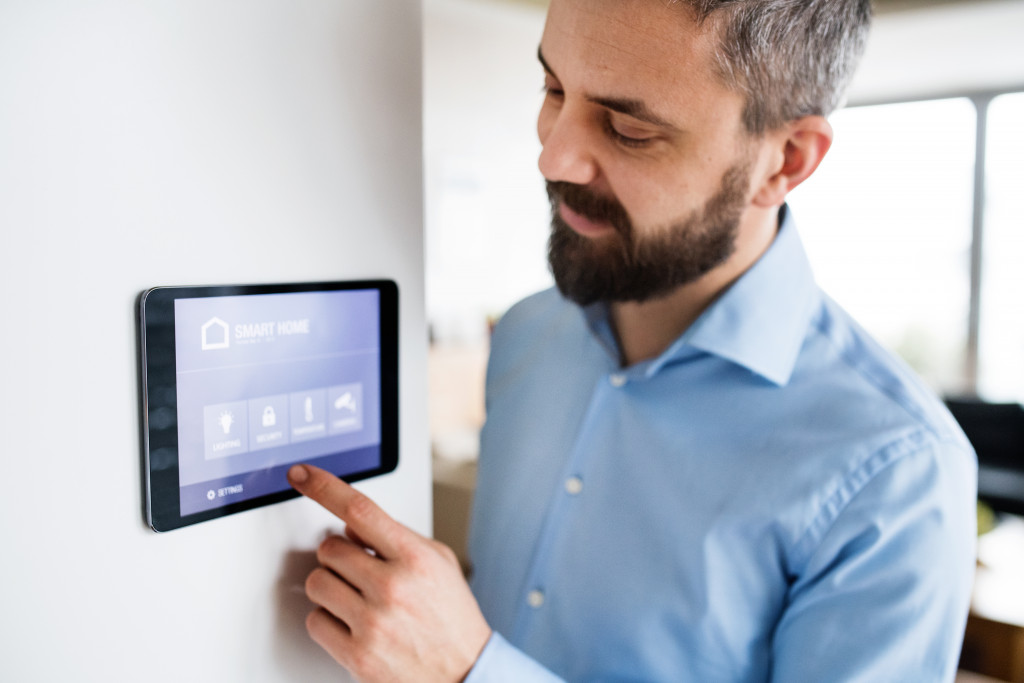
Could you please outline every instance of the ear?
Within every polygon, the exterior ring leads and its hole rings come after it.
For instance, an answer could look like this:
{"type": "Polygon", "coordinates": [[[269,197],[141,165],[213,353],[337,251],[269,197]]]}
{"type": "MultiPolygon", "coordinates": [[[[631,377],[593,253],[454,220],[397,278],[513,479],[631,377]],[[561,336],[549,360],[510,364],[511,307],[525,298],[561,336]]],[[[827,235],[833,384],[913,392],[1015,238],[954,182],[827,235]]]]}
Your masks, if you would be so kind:
{"type": "Polygon", "coordinates": [[[772,143],[772,159],[768,177],[753,197],[753,203],[761,208],[777,207],[783,203],[787,194],[810,176],[815,171],[829,149],[833,138],[833,129],[824,117],[815,115],[801,118],[788,123],[781,130],[767,134],[772,143]]]}

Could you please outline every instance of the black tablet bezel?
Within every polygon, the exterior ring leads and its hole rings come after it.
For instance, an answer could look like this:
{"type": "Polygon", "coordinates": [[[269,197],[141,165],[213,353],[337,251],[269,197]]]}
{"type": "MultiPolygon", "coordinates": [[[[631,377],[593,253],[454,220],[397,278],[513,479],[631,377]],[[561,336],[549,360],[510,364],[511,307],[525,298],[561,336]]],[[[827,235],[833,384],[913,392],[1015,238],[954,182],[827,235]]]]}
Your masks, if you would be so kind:
{"type": "Polygon", "coordinates": [[[166,531],[256,508],[297,497],[298,493],[290,489],[183,516],[180,504],[174,303],[176,299],[352,290],[377,290],[380,295],[379,335],[380,343],[381,428],[380,465],[372,469],[339,475],[346,481],[353,482],[393,471],[398,465],[398,287],[392,280],[344,281],[273,284],[155,287],[142,292],[138,298],[137,317],[139,336],[139,347],[143,464],[146,489],[146,514],[148,525],[156,531],[166,531]]]}

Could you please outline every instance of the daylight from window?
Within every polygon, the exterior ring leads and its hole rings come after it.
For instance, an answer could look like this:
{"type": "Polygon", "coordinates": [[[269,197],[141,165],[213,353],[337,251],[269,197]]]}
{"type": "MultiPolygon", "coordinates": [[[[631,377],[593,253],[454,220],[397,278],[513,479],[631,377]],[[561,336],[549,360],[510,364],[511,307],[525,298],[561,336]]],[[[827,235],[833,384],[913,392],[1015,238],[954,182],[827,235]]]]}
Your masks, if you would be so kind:
{"type": "Polygon", "coordinates": [[[1024,221],[1020,208],[1020,197],[1024,182],[1024,128],[1020,125],[1024,118],[1024,92],[994,98],[989,108],[987,158],[987,183],[981,295],[982,299],[979,344],[979,393],[990,401],[1024,401],[1024,282],[1021,260],[1024,255],[1024,221]]]}
{"type": "Polygon", "coordinates": [[[964,392],[964,368],[969,309],[976,109],[971,101],[963,98],[847,109],[831,117],[836,136],[833,147],[815,175],[791,194],[790,202],[819,284],[883,344],[900,354],[937,391],[952,394],[964,392]]]}

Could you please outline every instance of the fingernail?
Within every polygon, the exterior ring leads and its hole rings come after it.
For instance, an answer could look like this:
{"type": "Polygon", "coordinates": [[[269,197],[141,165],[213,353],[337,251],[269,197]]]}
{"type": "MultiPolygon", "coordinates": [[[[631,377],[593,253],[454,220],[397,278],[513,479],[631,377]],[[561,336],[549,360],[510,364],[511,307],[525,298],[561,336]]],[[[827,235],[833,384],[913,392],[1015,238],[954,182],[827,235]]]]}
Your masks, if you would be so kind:
{"type": "Polygon", "coordinates": [[[302,484],[310,477],[307,468],[302,465],[296,465],[291,467],[288,473],[288,477],[291,482],[298,484],[302,484]]]}

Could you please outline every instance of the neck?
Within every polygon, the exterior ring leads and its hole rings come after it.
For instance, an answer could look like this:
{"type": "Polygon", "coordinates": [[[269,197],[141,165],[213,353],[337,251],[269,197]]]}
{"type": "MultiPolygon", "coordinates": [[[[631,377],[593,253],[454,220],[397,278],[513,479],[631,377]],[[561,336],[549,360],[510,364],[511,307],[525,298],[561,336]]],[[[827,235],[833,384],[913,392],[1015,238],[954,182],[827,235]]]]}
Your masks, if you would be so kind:
{"type": "Polygon", "coordinates": [[[778,208],[747,213],[740,227],[736,251],[726,261],[697,280],[679,287],[662,297],[642,302],[617,302],[610,305],[611,320],[618,340],[624,368],[659,356],[702,314],[712,302],[754,264],[769,247],[778,229],[778,208]]]}

